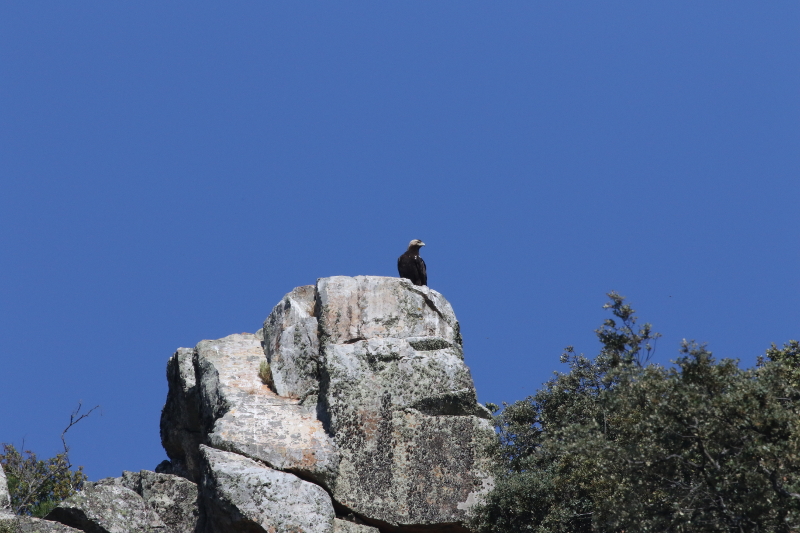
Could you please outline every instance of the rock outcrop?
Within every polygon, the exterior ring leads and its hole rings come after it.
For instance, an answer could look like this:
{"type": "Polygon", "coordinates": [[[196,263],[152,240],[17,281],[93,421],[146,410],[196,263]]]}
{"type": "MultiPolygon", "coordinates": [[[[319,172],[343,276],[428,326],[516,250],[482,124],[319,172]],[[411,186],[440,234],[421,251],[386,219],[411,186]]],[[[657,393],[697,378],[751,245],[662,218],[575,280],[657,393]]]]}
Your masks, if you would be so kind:
{"type": "Polygon", "coordinates": [[[379,530],[376,528],[340,519],[334,519],[334,524],[333,533],[379,533],[379,530]]]}
{"type": "Polygon", "coordinates": [[[317,309],[322,357],[320,403],[341,456],[339,472],[332,494],[335,501],[365,519],[382,526],[405,528],[456,526],[465,518],[465,509],[488,480],[482,450],[493,432],[488,421],[490,414],[476,400],[473,382],[463,359],[460,328],[450,305],[435,291],[398,279],[369,277],[321,279],[317,285],[317,309]]]}
{"type": "Polygon", "coordinates": [[[238,454],[201,446],[201,451],[204,461],[203,486],[206,497],[204,504],[209,520],[208,525],[212,531],[225,532],[229,531],[300,532],[332,533],[335,514],[331,500],[327,492],[318,485],[304,481],[292,474],[278,471],[238,454]]]}
{"type": "Polygon", "coordinates": [[[138,472],[125,471],[120,478],[108,478],[97,482],[97,484],[122,486],[134,492],[141,497],[146,507],[154,513],[163,522],[166,533],[194,533],[197,529],[199,517],[198,494],[198,489],[196,484],[182,477],[149,471],[142,470],[138,472]]]}
{"type": "Polygon", "coordinates": [[[156,513],[148,507],[142,497],[132,490],[120,485],[99,483],[87,483],[82,490],[61,503],[46,516],[47,520],[56,521],[74,528],[89,532],[117,533],[163,531],[167,528],[156,513]]]}
{"type": "Polygon", "coordinates": [[[274,308],[258,332],[202,341],[194,349],[179,348],[166,365],[169,390],[161,421],[162,442],[170,460],[159,465],[156,472],[124,472],[122,477],[95,482],[56,508],[48,517],[87,532],[229,533],[233,532],[308,533],[466,532],[464,525],[468,510],[492,484],[485,446],[494,439],[490,413],[477,402],[473,381],[464,361],[460,328],[450,304],[437,291],[396,278],[360,276],[354,278],[337,276],[291,291],[274,308]]]}
{"type": "Polygon", "coordinates": [[[0,514],[0,532],[5,533],[80,533],[80,530],[64,525],[58,522],[24,516],[18,516],[11,514],[0,514]]]}
{"type": "Polygon", "coordinates": [[[335,445],[316,416],[316,405],[308,406],[293,398],[279,396],[268,388],[258,376],[261,363],[266,361],[261,340],[252,334],[236,334],[214,341],[201,341],[193,351],[180,349],[168,363],[168,376],[172,378],[167,402],[162,417],[162,439],[173,466],[172,471],[198,483],[201,479],[200,444],[237,453],[262,462],[275,469],[294,473],[327,486],[331,484],[338,471],[338,455],[335,445]]]}
{"type": "Polygon", "coordinates": [[[0,464],[0,515],[11,513],[11,506],[9,490],[8,489],[6,476],[4,470],[0,464]]]}

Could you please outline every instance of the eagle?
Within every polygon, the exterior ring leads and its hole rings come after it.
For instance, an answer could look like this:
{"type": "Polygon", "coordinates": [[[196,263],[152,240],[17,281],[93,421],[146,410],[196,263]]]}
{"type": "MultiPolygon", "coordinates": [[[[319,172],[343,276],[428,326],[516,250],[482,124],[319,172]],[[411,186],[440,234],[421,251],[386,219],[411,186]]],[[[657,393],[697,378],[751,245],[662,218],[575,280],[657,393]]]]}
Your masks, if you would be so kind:
{"type": "Polygon", "coordinates": [[[420,248],[426,244],[415,238],[409,243],[407,251],[398,258],[398,271],[401,278],[409,279],[414,285],[423,286],[427,286],[427,275],[425,262],[419,255],[420,248]]]}

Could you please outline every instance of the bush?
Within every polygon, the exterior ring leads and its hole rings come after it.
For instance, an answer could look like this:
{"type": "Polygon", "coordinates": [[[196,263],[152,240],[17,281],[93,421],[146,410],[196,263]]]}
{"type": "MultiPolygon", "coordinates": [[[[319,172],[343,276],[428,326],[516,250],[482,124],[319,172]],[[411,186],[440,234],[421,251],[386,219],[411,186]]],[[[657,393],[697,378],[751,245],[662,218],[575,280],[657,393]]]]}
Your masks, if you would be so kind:
{"type": "Polygon", "coordinates": [[[648,324],[636,330],[636,318],[621,296],[610,292],[611,302],[605,306],[615,315],[596,331],[603,347],[594,361],[567,348],[562,357],[570,372],[558,375],[531,397],[508,406],[495,419],[499,439],[493,451],[497,460],[496,487],[474,511],[471,525],[478,532],[699,532],[742,531],[788,532],[800,529],[800,344],[793,340],[782,348],[771,347],[755,369],[741,370],[733,359],[717,361],[705,346],[684,340],[675,369],[646,364],[657,337],[648,324]]]}
{"type": "Polygon", "coordinates": [[[20,453],[12,444],[4,443],[0,459],[6,474],[12,508],[16,514],[27,515],[41,518],[50,512],[57,504],[81,489],[83,482],[87,479],[81,467],[71,471],[66,453],[62,453],[41,461],[30,449],[20,453]]]}
{"type": "Polygon", "coordinates": [[[25,515],[41,518],[46,515],[59,503],[81,489],[87,478],[81,465],[75,471],[69,459],[69,449],[66,443],[65,437],[70,428],[91,414],[96,407],[81,415],[81,404],[71,415],[69,425],[62,431],[61,438],[64,451],[46,460],[39,459],[35,453],[29,450],[18,451],[13,444],[3,443],[0,455],[0,463],[6,475],[12,508],[17,515],[25,515]]]}

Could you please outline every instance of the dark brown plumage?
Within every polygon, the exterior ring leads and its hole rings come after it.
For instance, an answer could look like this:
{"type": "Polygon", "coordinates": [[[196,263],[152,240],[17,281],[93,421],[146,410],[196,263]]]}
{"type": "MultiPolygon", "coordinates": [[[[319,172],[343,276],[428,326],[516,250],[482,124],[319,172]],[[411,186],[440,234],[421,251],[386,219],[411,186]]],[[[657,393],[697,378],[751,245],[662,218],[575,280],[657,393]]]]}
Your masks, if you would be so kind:
{"type": "Polygon", "coordinates": [[[425,262],[419,255],[420,248],[426,245],[421,241],[416,239],[411,241],[406,252],[398,258],[398,271],[401,278],[405,278],[411,280],[413,284],[421,286],[427,286],[427,275],[425,262]]]}

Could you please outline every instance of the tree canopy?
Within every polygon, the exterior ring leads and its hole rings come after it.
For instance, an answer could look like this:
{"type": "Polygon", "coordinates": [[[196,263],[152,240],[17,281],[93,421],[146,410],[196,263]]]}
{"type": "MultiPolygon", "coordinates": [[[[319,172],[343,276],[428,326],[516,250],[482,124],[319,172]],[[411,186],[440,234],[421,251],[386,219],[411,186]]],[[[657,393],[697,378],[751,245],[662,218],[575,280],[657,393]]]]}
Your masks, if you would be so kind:
{"type": "Polygon", "coordinates": [[[617,293],[608,293],[611,300],[606,306],[613,315],[596,332],[603,348],[593,360],[568,347],[561,358],[570,371],[556,375],[536,394],[507,406],[494,418],[499,438],[492,452],[497,460],[496,487],[474,511],[471,526],[478,532],[586,533],[591,532],[787,532],[800,530],[800,343],[792,340],[781,348],[773,345],[752,369],[740,369],[736,360],[716,360],[704,345],[685,340],[673,369],[647,363],[659,336],[648,323],[638,327],[634,310],[617,293]]]}

